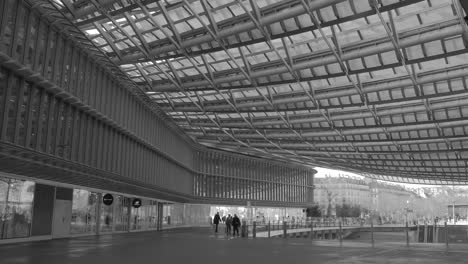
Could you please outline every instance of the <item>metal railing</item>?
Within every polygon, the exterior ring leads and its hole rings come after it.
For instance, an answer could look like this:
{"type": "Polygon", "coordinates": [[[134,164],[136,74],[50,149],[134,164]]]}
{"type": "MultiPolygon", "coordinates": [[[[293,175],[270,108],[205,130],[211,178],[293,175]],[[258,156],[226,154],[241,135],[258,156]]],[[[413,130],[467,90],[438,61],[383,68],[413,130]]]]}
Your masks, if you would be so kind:
{"type": "MultiPolygon", "coordinates": [[[[368,233],[358,242],[368,242],[373,248],[377,242],[389,242],[380,236],[384,233],[400,233],[402,236],[396,236],[392,242],[400,242],[405,243],[408,248],[412,244],[433,243],[444,244],[448,248],[450,243],[468,243],[468,237],[466,237],[466,232],[460,232],[461,229],[468,230],[468,226],[452,226],[447,224],[429,223],[427,222],[423,224],[417,223],[380,224],[375,225],[373,220],[367,223],[352,221],[340,222],[342,221],[306,221],[291,223],[284,221],[270,221],[266,223],[253,222],[249,224],[243,220],[240,231],[242,237],[263,238],[268,238],[277,237],[284,238],[299,237],[314,240],[333,240],[341,242],[348,241],[349,234],[360,232],[361,234],[368,233]]],[[[354,241],[351,237],[349,241],[354,241]]]]}

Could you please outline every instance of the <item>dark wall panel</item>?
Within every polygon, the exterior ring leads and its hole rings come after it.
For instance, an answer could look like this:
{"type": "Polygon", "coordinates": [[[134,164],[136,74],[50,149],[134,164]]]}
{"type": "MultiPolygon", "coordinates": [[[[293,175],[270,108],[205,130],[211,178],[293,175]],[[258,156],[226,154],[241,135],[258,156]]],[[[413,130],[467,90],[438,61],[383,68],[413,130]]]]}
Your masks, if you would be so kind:
{"type": "Polygon", "coordinates": [[[32,225],[32,236],[51,235],[52,229],[52,222],[54,202],[54,192],[55,187],[41,184],[36,184],[35,188],[34,197],[34,213],[32,225]]]}
{"type": "Polygon", "coordinates": [[[56,195],[56,199],[61,200],[67,200],[72,201],[73,197],[73,189],[58,187],[57,186],[56,195]]]}

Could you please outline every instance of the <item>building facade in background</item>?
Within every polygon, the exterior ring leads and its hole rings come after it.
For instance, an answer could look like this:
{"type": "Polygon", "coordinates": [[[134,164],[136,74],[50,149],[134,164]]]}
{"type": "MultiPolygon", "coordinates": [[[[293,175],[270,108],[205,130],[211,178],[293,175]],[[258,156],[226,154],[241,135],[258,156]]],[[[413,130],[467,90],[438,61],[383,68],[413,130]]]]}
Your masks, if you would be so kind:
{"type": "Polygon", "coordinates": [[[414,205],[416,199],[419,197],[414,191],[406,189],[399,185],[390,184],[365,178],[363,179],[344,176],[346,177],[334,177],[316,178],[314,181],[315,188],[314,193],[314,203],[319,206],[322,216],[337,216],[337,208],[342,208],[344,205],[355,208],[359,207],[361,212],[361,216],[368,214],[374,214],[383,218],[396,219],[401,220],[407,216],[407,212],[412,210],[408,207],[414,205]]]}

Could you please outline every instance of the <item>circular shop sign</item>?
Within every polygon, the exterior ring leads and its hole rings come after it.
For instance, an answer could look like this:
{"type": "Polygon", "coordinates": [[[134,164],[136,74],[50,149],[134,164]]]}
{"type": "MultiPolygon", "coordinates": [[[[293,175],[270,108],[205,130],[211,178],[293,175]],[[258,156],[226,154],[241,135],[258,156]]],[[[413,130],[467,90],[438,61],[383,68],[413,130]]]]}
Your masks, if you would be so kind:
{"type": "Polygon", "coordinates": [[[133,198],[132,206],[135,208],[139,208],[142,204],[142,203],[141,199],[137,198],[135,198],[134,200],[133,198]]]}
{"type": "Polygon", "coordinates": [[[112,205],[114,199],[112,194],[110,194],[108,193],[104,195],[102,199],[104,204],[108,206],[112,205]]]}

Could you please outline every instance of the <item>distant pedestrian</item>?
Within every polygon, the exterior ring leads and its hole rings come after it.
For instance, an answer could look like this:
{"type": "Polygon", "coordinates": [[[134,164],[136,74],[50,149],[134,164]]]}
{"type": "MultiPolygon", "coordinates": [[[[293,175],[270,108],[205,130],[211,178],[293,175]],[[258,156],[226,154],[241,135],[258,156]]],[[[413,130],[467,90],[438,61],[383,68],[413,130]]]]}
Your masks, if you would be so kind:
{"type": "Polygon", "coordinates": [[[228,216],[225,221],[226,227],[226,234],[229,235],[231,234],[231,227],[233,218],[232,217],[229,213],[228,216]]]}
{"type": "Polygon", "coordinates": [[[215,231],[217,234],[218,230],[218,225],[221,219],[219,213],[218,211],[214,217],[213,222],[214,223],[216,228],[215,231]]]}
{"type": "Polygon", "coordinates": [[[234,214],[234,216],[232,220],[233,234],[234,237],[237,231],[237,236],[239,236],[239,228],[241,224],[240,220],[236,214],[234,214]]]}

